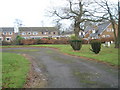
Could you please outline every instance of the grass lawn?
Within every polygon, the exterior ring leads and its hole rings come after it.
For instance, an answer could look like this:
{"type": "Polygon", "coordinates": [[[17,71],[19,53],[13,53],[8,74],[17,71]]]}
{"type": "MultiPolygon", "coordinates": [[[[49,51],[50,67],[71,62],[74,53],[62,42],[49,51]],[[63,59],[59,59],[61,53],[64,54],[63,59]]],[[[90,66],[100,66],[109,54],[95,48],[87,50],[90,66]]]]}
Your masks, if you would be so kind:
{"type": "Polygon", "coordinates": [[[12,53],[2,53],[2,87],[9,88],[22,88],[25,82],[27,74],[29,70],[29,64],[31,63],[22,56],[18,54],[12,53]]]}
{"type": "MultiPolygon", "coordinates": [[[[112,46],[108,48],[106,47],[101,46],[101,50],[99,54],[95,54],[91,51],[90,51],[89,47],[90,48],[92,47],[88,44],[89,45],[82,45],[82,46],[81,50],[76,52],[74,51],[73,50],[70,45],[31,45],[17,46],[2,46],[5,47],[32,47],[30,46],[39,47],[50,47],[57,48],[63,53],[65,53],[73,55],[85,57],[98,60],[99,61],[101,61],[109,63],[113,65],[118,65],[118,49],[114,48],[114,45],[110,45],[112,46]]],[[[119,64],[120,66],[120,63],[119,64]]]]}

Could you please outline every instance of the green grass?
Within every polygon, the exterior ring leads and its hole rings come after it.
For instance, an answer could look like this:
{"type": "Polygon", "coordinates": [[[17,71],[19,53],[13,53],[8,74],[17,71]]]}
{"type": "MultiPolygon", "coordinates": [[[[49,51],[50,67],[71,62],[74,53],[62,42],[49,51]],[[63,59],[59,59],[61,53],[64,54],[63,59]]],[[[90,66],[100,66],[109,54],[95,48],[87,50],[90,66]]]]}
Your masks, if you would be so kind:
{"type": "Polygon", "coordinates": [[[9,88],[22,88],[26,80],[26,77],[29,70],[29,64],[30,64],[28,60],[22,56],[18,54],[12,53],[2,53],[2,87],[9,88]]]}
{"type": "Polygon", "coordinates": [[[82,45],[82,46],[81,50],[76,52],[74,51],[73,50],[70,45],[26,45],[24,46],[2,46],[5,47],[34,47],[32,46],[37,47],[50,47],[57,48],[63,53],[65,53],[73,55],[85,57],[98,60],[99,61],[101,61],[109,63],[113,65],[119,65],[120,65],[120,63],[118,64],[118,49],[114,48],[114,45],[110,45],[112,46],[108,48],[107,47],[103,47],[102,45],[101,50],[99,54],[95,54],[91,51],[90,51],[89,47],[90,48],[92,47],[89,45],[82,45]]]}
{"type": "Polygon", "coordinates": [[[0,90],[2,86],[2,53],[0,53],[0,90]]]}

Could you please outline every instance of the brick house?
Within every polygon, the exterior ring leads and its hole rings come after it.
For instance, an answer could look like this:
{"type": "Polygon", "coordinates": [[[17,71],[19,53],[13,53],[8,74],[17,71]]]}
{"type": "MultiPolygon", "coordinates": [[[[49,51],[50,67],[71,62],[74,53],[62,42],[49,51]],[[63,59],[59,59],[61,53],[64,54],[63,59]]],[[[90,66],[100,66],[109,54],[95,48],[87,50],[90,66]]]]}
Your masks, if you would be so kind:
{"type": "Polygon", "coordinates": [[[58,37],[59,32],[58,32],[57,28],[53,27],[19,27],[19,35],[25,39],[37,39],[51,37],[49,38],[54,38],[58,37]]]}
{"type": "Polygon", "coordinates": [[[16,35],[15,37],[14,28],[12,27],[0,27],[0,41],[5,41],[9,42],[15,39],[16,35]]]}
{"type": "MultiPolygon", "coordinates": [[[[114,31],[112,27],[112,24],[110,22],[106,22],[104,23],[103,23],[97,26],[89,26],[85,29],[84,34],[85,32],[84,38],[93,39],[105,38],[109,38],[108,37],[114,38],[114,31]]],[[[116,31],[116,35],[118,32],[118,26],[119,25],[115,24],[116,31]]]]}

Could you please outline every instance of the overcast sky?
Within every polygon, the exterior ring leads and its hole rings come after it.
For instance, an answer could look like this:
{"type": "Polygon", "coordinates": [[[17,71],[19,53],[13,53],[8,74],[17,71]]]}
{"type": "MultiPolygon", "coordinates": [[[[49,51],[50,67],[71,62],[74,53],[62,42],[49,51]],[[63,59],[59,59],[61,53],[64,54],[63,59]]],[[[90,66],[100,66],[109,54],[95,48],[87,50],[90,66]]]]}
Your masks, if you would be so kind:
{"type": "MultiPolygon", "coordinates": [[[[61,5],[60,6],[64,4],[64,0],[0,0],[0,27],[4,27],[9,26],[7,27],[14,26],[14,23],[15,19],[18,19],[22,20],[24,25],[27,26],[39,26],[37,27],[42,26],[53,26],[54,24],[52,23],[52,19],[49,19],[51,18],[45,16],[46,14],[46,10],[52,6],[54,5],[55,6],[61,5]]],[[[118,0],[112,0],[113,2],[118,0]]]]}

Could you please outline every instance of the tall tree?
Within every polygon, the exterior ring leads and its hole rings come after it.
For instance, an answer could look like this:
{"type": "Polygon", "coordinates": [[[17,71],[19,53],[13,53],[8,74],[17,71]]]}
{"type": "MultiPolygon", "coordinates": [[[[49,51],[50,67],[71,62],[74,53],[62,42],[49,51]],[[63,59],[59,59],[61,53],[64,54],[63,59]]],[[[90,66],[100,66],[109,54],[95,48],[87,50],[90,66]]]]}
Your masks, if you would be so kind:
{"type": "Polygon", "coordinates": [[[80,30],[84,30],[83,25],[84,22],[89,21],[98,22],[96,21],[102,21],[102,18],[99,18],[99,20],[97,20],[97,18],[92,16],[91,14],[94,14],[95,12],[94,13],[92,9],[94,9],[89,7],[93,7],[91,6],[95,4],[94,3],[86,0],[87,1],[83,0],[67,0],[67,6],[63,7],[58,10],[54,9],[52,12],[52,15],[55,15],[61,19],[69,19],[73,21],[74,27],[74,31],[76,38],[79,38],[79,34],[80,30]]]}
{"type": "MultiPolygon", "coordinates": [[[[103,0],[97,1],[99,0],[94,0],[95,2],[95,4],[96,2],[100,11],[103,11],[101,12],[97,12],[99,13],[104,13],[104,14],[103,18],[109,21],[112,25],[112,27],[114,31],[115,44],[115,48],[119,48],[120,44],[119,41],[117,32],[118,33],[117,29],[118,31],[118,29],[115,28],[116,23],[117,25],[118,17],[118,10],[117,6],[119,6],[112,3],[111,4],[109,0],[103,0]],[[101,10],[100,9],[101,7],[101,10]]],[[[98,10],[95,11],[96,13],[97,11],[98,10]]]]}

